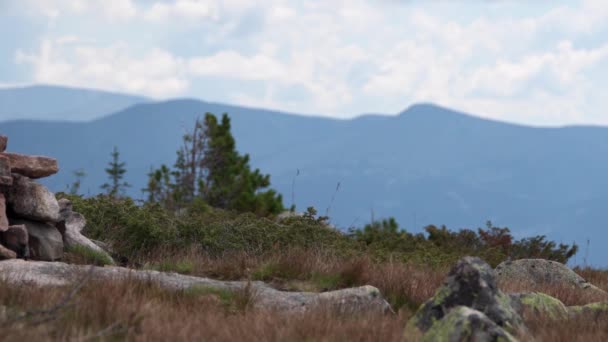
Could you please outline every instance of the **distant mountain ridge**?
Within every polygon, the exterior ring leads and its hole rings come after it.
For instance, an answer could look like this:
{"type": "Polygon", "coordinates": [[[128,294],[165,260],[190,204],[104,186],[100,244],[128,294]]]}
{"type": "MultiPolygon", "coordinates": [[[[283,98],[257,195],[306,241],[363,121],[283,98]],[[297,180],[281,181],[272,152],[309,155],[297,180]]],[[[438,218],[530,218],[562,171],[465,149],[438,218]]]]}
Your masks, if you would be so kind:
{"type": "Polygon", "coordinates": [[[36,120],[81,121],[90,121],[111,113],[119,111],[138,103],[152,101],[145,97],[88,89],[83,89],[45,85],[33,85],[16,88],[0,88],[0,121],[25,119],[36,120]]]}
{"type": "Polygon", "coordinates": [[[0,123],[0,133],[9,135],[9,149],[16,152],[50,155],[59,159],[62,171],[46,183],[58,192],[73,181],[72,171],[82,168],[88,173],[82,185],[84,191],[95,195],[106,178],[103,170],[109,160],[112,147],[117,145],[128,168],[127,181],[133,185],[129,194],[140,198],[150,166],[172,165],[181,137],[199,115],[209,112],[220,114],[226,112],[231,116],[238,149],[251,155],[252,165],[271,175],[272,186],[283,194],[286,206],[291,205],[292,183],[295,176],[295,203],[300,211],[313,204],[322,215],[327,212],[338,227],[361,226],[368,222],[372,214],[377,218],[394,216],[403,227],[411,231],[419,231],[427,224],[445,224],[451,229],[481,227],[490,219],[497,225],[510,227],[517,237],[543,233],[556,240],[568,243],[575,241],[582,247],[576,261],[582,262],[587,238],[591,240],[587,261],[596,265],[607,266],[608,251],[601,247],[608,235],[603,226],[608,220],[608,176],[608,127],[536,128],[487,120],[430,104],[415,105],[396,116],[366,115],[350,120],[343,120],[286,114],[280,112],[211,103],[190,99],[181,99],[162,102],[141,103],[89,122],[41,122],[20,120],[0,123]]]}

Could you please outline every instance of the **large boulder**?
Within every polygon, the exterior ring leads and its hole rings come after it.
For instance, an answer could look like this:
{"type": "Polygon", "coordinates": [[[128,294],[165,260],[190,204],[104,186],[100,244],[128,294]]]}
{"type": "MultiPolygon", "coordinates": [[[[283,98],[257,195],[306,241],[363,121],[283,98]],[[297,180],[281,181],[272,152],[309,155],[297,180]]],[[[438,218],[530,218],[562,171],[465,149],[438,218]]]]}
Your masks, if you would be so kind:
{"type": "Polygon", "coordinates": [[[72,211],[72,203],[67,199],[61,199],[57,202],[59,203],[61,220],[56,226],[62,235],[63,236],[64,246],[68,249],[79,246],[89,249],[101,254],[106,260],[113,260],[107,252],[85,236],[80,233],[86,225],[86,220],[84,216],[78,213],[72,211]]]}
{"type": "Polygon", "coordinates": [[[0,233],[0,244],[4,246],[7,249],[15,253],[15,257],[24,258],[29,256],[29,236],[25,225],[14,225],[9,227],[6,231],[0,233]]]}
{"type": "Polygon", "coordinates": [[[9,188],[7,196],[8,201],[8,205],[15,215],[24,218],[44,222],[60,222],[59,205],[54,195],[45,187],[37,183],[26,177],[17,174],[13,174],[13,185],[9,188]]]}
{"type": "Polygon", "coordinates": [[[14,153],[0,152],[1,155],[9,158],[12,173],[13,172],[34,179],[46,177],[55,174],[59,171],[57,160],[52,158],[41,156],[32,156],[14,153]]]}
{"type": "Polygon", "coordinates": [[[498,326],[510,332],[514,333],[523,328],[522,320],[520,316],[511,305],[510,297],[498,289],[493,270],[487,263],[476,257],[465,257],[457,262],[448,274],[448,278],[431,299],[424,303],[408,323],[405,335],[422,336],[436,324],[449,314],[452,309],[463,306],[479,311],[498,326]]]}
{"type": "Polygon", "coordinates": [[[29,238],[29,257],[35,260],[48,261],[62,260],[64,247],[62,236],[58,230],[52,224],[20,219],[14,219],[10,223],[25,225],[29,238]]]}
{"type": "Polygon", "coordinates": [[[481,312],[464,306],[458,306],[450,311],[443,319],[435,323],[424,335],[421,340],[430,342],[439,341],[451,342],[470,341],[502,341],[506,342],[513,341],[517,341],[513,336],[481,312]]]}
{"type": "Polygon", "coordinates": [[[581,317],[592,320],[596,320],[600,318],[604,319],[608,318],[608,302],[599,302],[595,303],[591,303],[583,306],[572,306],[568,307],[568,311],[570,318],[581,317]]]}
{"type": "Polygon", "coordinates": [[[601,299],[608,299],[608,294],[587,281],[564,264],[554,261],[542,259],[521,259],[519,260],[503,262],[496,267],[495,271],[499,282],[505,282],[511,284],[517,284],[528,287],[532,290],[542,290],[543,285],[570,287],[581,289],[585,293],[601,299]]]}
{"type": "Polygon", "coordinates": [[[544,317],[557,320],[558,319],[563,319],[568,317],[569,309],[559,300],[546,294],[535,292],[525,293],[510,294],[511,303],[514,308],[520,315],[525,316],[524,313],[536,316],[540,315],[544,317]]]}

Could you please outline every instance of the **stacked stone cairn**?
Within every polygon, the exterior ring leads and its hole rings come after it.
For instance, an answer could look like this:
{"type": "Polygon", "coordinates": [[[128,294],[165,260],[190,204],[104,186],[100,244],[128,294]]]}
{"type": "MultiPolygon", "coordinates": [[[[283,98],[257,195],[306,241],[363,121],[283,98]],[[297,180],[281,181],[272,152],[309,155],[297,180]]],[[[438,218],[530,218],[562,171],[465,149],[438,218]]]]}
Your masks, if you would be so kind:
{"type": "Polygon", "coordinates": [[[72,211],[71,203],[65,199],[58,201],[52,192],[34,180],[55,174],[59,171],[56,159],[40,156],[34,156],[5,152],[7,145],[8,137],[0,135],[0,259],[10,259],[19,258],[46,261],[52,261],[61,260],[65,249],[78,245],[83,246],[107,255],[108,254],[80,233],[87,223],[83,216],[72,211]]]}

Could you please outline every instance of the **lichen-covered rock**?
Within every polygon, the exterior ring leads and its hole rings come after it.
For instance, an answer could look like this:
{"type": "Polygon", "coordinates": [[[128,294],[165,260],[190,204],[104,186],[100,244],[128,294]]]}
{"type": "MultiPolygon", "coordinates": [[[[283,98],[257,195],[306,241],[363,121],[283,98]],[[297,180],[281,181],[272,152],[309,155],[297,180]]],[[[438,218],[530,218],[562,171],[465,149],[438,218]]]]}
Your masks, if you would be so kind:
{"type": "Polygon", "coordinates": [[[593,303],[582,306],[571,306],[567,308],[569,317],[573,318],[583,316],[581,317],[592,319],[596,319],[600,317],[608,317],[608,302],[599,302],[597,303],[593,303]]]}
{"type": "Polygon", "coordinates": [[[522,259],[518,260],[503,262],[497,266],[495,271],[499,282],[518,283],[533,288],[537,286],[549,284],[552,286],[562,286],[578,288],[589,294],[601,299],[606,298],[608,301],[608,293],[598,288],[584,279],[564,264],[553,261],[541,259],[522,259]]]}
{"type": "Polygon", "coordinates": [[[12,225],[5,231],[0,233],[0,243],[9,250],[15,253],[15,257],[24,258],[29,256],[29,238],[28,233],[24,225],[12,225]]]}
{"type": "Polygon", "coordinates": [[[59,205],[54,195],[44,186],[35,182],[28,178],[13,173],[13,185],[8,189],[7,199],[8,205],[17,216],[24,218],[44,222],[56,222],[60,221],[59,209],[59,205]]]}
{"type": "Polygon", "coordinates": [[[457,262],[450,272],[444,284],[438,289],[433,297],[423,304],[414,316],[408,323],[405,334],[424,334],[447,315],[454,307],[465,306],[483,313],[498,326],[514,333],[523,326],[521,318],[512,306],[510,298],[498,289],[492,268],[486,263],[477,257],[465,257],[457,262]]]}
{"type": "Polygon", "coordinates": [[[431,342],[440,341],[445,342],[476,341],[517,341],[516,338],[495,323],[484,314],[476,310],[462,306],[458,306],[450,311],[444,318],[437,322],[422,336],[421,341],[426,342],[431,342]]]}
{"type": "Polygon", "coordinates": [[[29,257],[35,260],[48,261],[53,261],[63,259],[63,254],[64,246],[62,237],[59,231],[52,225],[47,223],[43,223],[21,219],[13,219],[10,223],[21,225],[25,225],[29,238],[28,242],[29,246],[29,257]]]}
{"type": "Polygon", "coordinates": [[[107,260],[112,260],[112,257],[104,250],[82,234],[80,233],[86,225],[86,220],[83,215],[72,211],[72,203],[67,199],[61,199],[59,201],[61,221],[56,226],[63,238],[65,248],[70,248],[76,246],[81,246],[102,254],[107,260]]]}
{"type": "Polygon", "coordinates": [[[510,296],[512,305],[519,314],[523,315],[524,312],[541,315],[541,316],[553,319],[563,319],[568,317],[568,308],[559,300],[546,294],[535,292],[530,293],[525,293],[511,294],[510,296]]]}

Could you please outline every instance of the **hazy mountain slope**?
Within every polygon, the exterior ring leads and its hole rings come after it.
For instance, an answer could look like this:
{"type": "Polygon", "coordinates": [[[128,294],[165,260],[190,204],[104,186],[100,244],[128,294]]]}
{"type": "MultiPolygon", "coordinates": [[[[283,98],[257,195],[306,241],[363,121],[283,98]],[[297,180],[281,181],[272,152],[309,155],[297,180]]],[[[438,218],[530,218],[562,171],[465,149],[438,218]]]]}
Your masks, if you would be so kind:
{"type": "Polygon", "coordinates": [[[608,211],[604,210],[608,181],[608,127],[533,128],[489,121],[430,105],[416,105],[397,116],[365,116],[352,120],[338,120],[290,115],[269,111],[236,107],[191,100],[176,100],[159,103],[137,105],[107,117],[87,123],[62,123],[21,121],[0,123],[0,132],[10,136],[10,150],[56,156],[61,162],[62,172],[48,180],[54,190],[62,190],[73,180],[72,171],[83,167],[88,174],[83,186],[84,192],[97,193],[105,178],[104,169],[113,146],[118,146],[128,166],[128,181],[133,184],[131,195],[140,196],[150,166],[174,162],[175,153],[184,130],[192,125],[195,117],[208,111],[218,114],[228,112],[233,120],[233,130],[240,150],[251,154],[253,164],[272,176],[272,184],[284,194],[285,204],[291,205],[292,181],[299,168],[300,172],[295,184],[295,201],[300,211],[313,204],[322,213],[326,212],[339,181],[340,186],[329,212],[334,223],[343,228],[353,225],[360,226],[369,221],[373,209],[375,217],[395,216],[406,229],[418,231],[426,224],[445,224],[452,228],[483,226],[488,218],[500,225],[511,227],[517,235],[543,234],[565,242],[592,240],[588,258],[600,266],[608,254],[601,246],[608,234],[602,227],[608,220],[608,211]]]}
{"type": "Polygon", "coordinates": [[[19,88],[12,88],[0,89],[0,121],[19,119],[86,121],[92,120],[142,102],[149,102],[150,100],[143,97],[93,90],[70,88],[58,86],[38,85],[19,88]]]}

